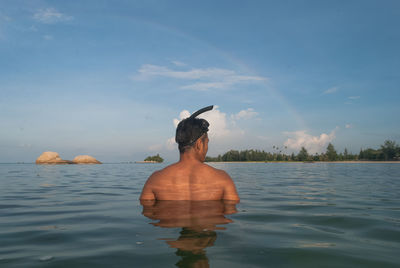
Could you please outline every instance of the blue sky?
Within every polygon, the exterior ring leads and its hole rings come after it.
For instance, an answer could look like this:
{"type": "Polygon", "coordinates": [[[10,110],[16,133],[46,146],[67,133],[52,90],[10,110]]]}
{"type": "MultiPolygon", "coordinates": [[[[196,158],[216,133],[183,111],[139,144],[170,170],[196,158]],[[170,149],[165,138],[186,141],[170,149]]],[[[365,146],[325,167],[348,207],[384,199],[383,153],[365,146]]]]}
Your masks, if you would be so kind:
{"type": "Polygon", "coordinates": [[[286,152],[297,152],[302,145],[312,152],[323,152],[330,141],[341,152],[345,147],[357,154],[361,148],[371,147],[376,148],[387,139],[400,142],[399,100],[400,68],[400,1],[0,1],[0,162],[33,161],[44,151],[57,151],[63,159],[71,159],[76,155],[89,154],[102,161],[109,162],[142,160],[147,155],[159,153],[170,162],[179,158],[173,139],[177,120],[211,103],[218,107],[203,116],[211,122],[209,155],[216,155],[231,149],[262,149],[273,152],[272,146],[287,146],[286,152]]]}

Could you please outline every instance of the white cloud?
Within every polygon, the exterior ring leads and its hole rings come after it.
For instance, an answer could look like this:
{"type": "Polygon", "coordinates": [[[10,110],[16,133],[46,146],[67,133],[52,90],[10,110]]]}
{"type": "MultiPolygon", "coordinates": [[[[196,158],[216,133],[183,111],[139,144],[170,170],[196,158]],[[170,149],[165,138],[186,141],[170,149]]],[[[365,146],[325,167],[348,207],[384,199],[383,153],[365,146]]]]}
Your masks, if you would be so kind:
{"type": "Polygon", "coordinates": [[[346,124],[345,127],[347,129],[349,129],[353,127],[351,124],[346,124]]]}
{"type": "Polygon", "coordinates": [[[349,96],[348,99],[353,100],[359,99],[361,97],[359,96],[349,96]]]}
{"type": "Polygon", "coordinates": [[[227,119],[226,113],[220,112],[218,106],[214,106],[214,109],[210,111],[200,115],[197,117],[207,120],[210,124],[209,130],[208,134],[210,138],[220,138],[230,136],[232,131],[229,127],[229,123],[227,119]]]}
{"type": "Polygon", "coordinates": [[[73,17],[71,16],[66,15],[58,11],[54,8],[45,8],[43,9],[39,9],[33,16],[34,19],[39,22],[47,24],[51,24],[59,22],[68,21],[73,19],[73,17]]]}
{"type": "Polygon", "coordinates": [[[250,119],[258,115],[258,114],[253,108],[249,108],[245,110],[242,110],[236,114],[232,115],[232,118],[236,120],[245,119],[250,119]]]}
{"type": "Polygon", "coordinates": [[[257,76],[242,75],[232,70],[217,68],[201,68],[186,70],[187,71],[174,70],[164,66],[145,64],[140,67],[138,74],[133,76],[132,79],[137,80],[145,80],[154,77],[164,77],[194,82],[181,86],[181,89],[189,90],[204,91],[212,89],[225,89],[233,86],[239,83],[248,82],[258,82],[267,80],[265,77],[257,76]]]}
{"type": "Polygon", "coordinates": [[[171,61],[174,65],[182,67],[182,66],[186,66],[186,64],[182,62],[178,61],[171,61]]]}
{"type": "Polygon", "coordinates": [[[323,133],[319,136],[313,136],[309,134],[304,130],[293,132],[285,132],[284,135],[290,136],[284,144],[286,146],[291,149],[300,150],[302,146],[307,149],[309,153],[319,153],[324,152],[329,142],[336,138],[335,137],[336,128],[328,134],[323,133]]]}
{"type": "Polygon", "coordinates": [[[323,93],[326,94],[331,94],[337,92],[338,88],[339,87],[333,87],[331,88],[330,88],[324,91],[323,93]]]}
{"type": "Polygon", "coordinates": [[[53,36],[49,35],[45,35],[42,37],[46,40],[53,40],[53,36]]]}
{"type": "Polygon", "coordinates": [[[180,89],[199,91],[207,91],[213,89],[222,89],[227,88],[227,87],[232,84],[225,82],[211,82],[207,83],[196,83],[180,87],[182,88],[180,89]]]}
{"type": "Polygon", "coordinates": [[[197,69],[193,69],[186,71],[178,71],[170,69],[167,67],[155,65],[148,64],[144,64],[138,71],[139,74],[133,78],[145,78],[147,79],[153,76],[160,76],[172,78],[183,79],[195,79],[215,77],[222,76],[232,75],[235,73],[232,71],[223,69],[215,68],[197,69]]]}

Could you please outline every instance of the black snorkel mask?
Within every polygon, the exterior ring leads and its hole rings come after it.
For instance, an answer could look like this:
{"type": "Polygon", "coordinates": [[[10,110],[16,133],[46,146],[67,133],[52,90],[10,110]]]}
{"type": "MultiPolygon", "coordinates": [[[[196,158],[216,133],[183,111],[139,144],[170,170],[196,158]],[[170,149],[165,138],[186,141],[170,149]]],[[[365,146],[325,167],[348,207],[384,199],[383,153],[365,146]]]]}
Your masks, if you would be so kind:
{"type": "Polygon", "coordinates": [[[181,147],[189,146],[193,145],[196,141],[198,139],[204,134],[208,132],[209,123],[204,119],[195,118],[199,115],[205,112],[209,111],[213,109],[213,105],[202,108],[194,113],[188,118],[182,120],[178,125],[176,131],[176,135],[175,140],[179,145],[181,147]]]}

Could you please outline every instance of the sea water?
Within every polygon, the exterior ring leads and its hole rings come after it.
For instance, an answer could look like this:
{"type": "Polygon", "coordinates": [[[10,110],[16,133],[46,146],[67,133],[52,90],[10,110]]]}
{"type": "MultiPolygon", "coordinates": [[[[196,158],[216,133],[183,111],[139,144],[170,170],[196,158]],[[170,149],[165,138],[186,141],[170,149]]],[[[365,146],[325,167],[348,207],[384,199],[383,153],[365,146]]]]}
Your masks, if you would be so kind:
{"type": "Polygon", "coordinates": [[[371,163],[215,163],[210,165],[227,171],[235,181],[241,200],[240,204],[206,203],[157,203],[141,205],[138,199],[144,182],[151,173],[166,165],[156,164],[51,165],[17,164],[0,164],[0,267],[193,267],[197,266],[208,267],[400,267],[400,164],[371,163]]]}

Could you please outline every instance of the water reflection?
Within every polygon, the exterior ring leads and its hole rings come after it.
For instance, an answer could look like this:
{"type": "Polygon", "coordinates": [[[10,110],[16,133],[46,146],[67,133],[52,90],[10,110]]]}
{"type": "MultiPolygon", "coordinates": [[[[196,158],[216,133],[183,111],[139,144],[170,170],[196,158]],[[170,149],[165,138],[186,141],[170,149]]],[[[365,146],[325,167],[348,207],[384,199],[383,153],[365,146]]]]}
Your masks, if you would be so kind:
{"type": "Polygon", "coordinates": [[[218,201],[142,201],[143,211],[143,215],[158,222],[151,223],[155,226],[166,228],[181,228],[180,235],[176,240],[172,239],[165,239],[167,244],[172,248],[177,248],[176,255],[181,257],[180,261],[175,264],[179,267],[210,267],[205,248],[213,246],[217,238],[217,234],[214,230],[223,230],[226,228],[217,225],[232,223],[232,220],[225,217],[225,215],[233,214],[237,212],[236,206],[237,202],[233,201],[220,200],[218,201]]]}

